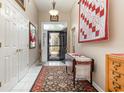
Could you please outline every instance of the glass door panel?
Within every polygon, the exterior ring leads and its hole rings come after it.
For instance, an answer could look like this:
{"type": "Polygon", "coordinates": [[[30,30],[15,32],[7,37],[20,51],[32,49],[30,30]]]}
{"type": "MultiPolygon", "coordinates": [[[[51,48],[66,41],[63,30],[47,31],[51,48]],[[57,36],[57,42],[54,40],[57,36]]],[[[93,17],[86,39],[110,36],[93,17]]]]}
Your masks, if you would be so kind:
{"type": "Polygon", "coordinates": [[[49,41],[49,48],[48,49],[49,53],[49,57],[48,57],[50,61],[53,60],[60,60],[60,40],[59,33],[57,32],[49,32],[49,37],[48,35],[49,39],[48,37],[49,41]]]}
{"type": "Polygon", "coordinates": [[[65,58],[66,49],[67,43],[67,33],[66,32],[58,31],[59,32],[55,31],[48,31],[48,61],[58,61],[66,59],[65,58]]]}

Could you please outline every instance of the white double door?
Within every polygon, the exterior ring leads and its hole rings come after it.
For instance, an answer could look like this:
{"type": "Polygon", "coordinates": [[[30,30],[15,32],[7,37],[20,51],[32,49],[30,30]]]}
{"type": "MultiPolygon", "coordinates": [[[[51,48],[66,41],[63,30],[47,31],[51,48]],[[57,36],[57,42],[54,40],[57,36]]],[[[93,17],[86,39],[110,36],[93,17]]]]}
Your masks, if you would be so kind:
{"type": "Polygon", "coordinates": [[[10,84],[14,82],[18,82],[27,72],[28,70],[29,60],[28,62],[29,55],[28,57],[29,53],[28,42],[29,42],[28,35],[28,21],[10,4],[6,2],[3,2],[7,0],[3,0],[1,9],[0,10],[0,82],[1,86],[0,87],[2,87],[7,84],[9,85],[10,84]]]}

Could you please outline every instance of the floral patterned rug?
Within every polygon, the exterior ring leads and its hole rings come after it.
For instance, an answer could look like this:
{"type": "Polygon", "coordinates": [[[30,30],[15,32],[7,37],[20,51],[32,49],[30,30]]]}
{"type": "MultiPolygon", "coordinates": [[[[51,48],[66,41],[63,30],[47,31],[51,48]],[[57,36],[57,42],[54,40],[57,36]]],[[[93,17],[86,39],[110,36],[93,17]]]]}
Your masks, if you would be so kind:
{"type": "Polygon", "coordinates": [[[44,66],[41,70],[33,86],[32,85],[32,89],[29,91],[34,92],[97,92],[97,91],[88,81],[84,81],[76,82],[76,85],[74,89],[73,82],[73,74],[71,73],[71,69],[69,72],[69,69],[67,74],[66,71],[65,66],[44,66]]]}

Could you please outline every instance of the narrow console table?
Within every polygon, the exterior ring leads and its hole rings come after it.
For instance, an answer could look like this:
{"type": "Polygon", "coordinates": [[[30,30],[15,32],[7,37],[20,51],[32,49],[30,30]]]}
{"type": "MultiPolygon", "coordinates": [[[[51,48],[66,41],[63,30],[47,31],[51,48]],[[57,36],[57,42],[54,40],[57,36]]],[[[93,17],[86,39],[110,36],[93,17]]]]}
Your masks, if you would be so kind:
{"type": "Polygon", "coordinates": [[[94,70],[94,59],[89,58],[85,56],[82,56],[78,54],[74,53],[67,53],[66,56],[66,60],[67,60],[71,61],[73,65],[72,65],[73,79],[73,83],[75,87],[75,81],[79,74],[86,74],[87,71],[86,71],[82,71],[87,69],[83,69],[86,67],[88,67],[88,69],[87,70],[89,70],[89,73],[88,73],[90,77],[89,76],[91,85],[92,83],[92,73],[94,70]]]}

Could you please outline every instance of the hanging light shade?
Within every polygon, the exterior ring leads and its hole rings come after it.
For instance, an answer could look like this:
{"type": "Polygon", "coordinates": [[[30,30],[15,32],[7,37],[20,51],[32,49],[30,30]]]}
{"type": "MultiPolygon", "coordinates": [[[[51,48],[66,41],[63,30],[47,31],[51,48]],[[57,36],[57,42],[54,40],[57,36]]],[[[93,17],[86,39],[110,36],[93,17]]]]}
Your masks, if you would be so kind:
{"type": "Polygon", "coordinates": [[[59,14],[59,11],[57,10],[51,10],[49,11],[50,15],[55,16],[59,14]]]}
{"type": "Polygon", "coordinates": [[[59,11],[55,9],[56,3],[54,0],[52,3],[53,9],[50,10],[49,13],[51,16],[57,16],[59,13],[59,11]]]}

